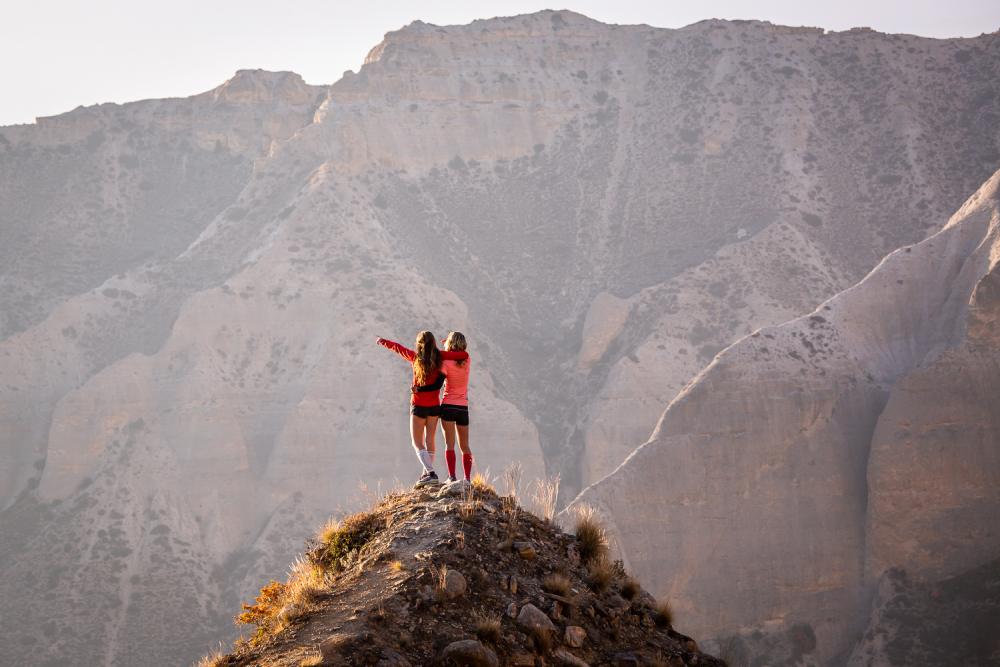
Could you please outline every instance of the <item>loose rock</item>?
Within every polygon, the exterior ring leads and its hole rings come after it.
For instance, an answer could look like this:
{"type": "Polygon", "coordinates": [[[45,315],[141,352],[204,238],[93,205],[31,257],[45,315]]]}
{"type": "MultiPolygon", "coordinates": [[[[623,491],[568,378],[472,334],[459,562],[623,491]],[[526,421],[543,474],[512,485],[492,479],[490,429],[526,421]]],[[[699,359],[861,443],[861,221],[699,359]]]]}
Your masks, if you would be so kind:
{"type": "Polygon", "coordinates": [[[524,560],[534,560],[537,554],[536,550],[530,542],[514,542],[513,547],[524,560]]]}
{"type": "Polygon", "coordinates": [[[412,666],[405,656],[391,649],[387,648],[382,651],[380,659],[376,664],[376,667],[412,667],[412,666]]]}
{"type": "Polygon", "coordinates": [[[565,628],[564,639],[564,643],[569,646],[577,648],[582,647],[587,635],[586,630],[579,626],[568,626],[565,628]]]}
{"type": "Polygon", "coordinates": [[[554,651],[553,655],[561,664],[573,667],[590,667],[588,663],[565,650],[560,648],[554,651]]]}
{"type": "Polygon", "coordinates": [[[443,587],[444,596],[448,599],[455,599],[462,596],[467,591],[467,582],[465,576],[456,570],[449,569],[444,576],[443,587]]]}
{"type": "Polygon", "coordinates": [[[450,644],[444,649],[443,658],[452,660],[459,665],[471,667],[499,667],[499,660],[494,652],[478,641],[469,639],[457,641],[450,644]]]}
{"type": "Polygon", "coordinates": [[[546,614],[532,604],[528,603],[521,610],[517,617],[518,624],[534,632],[554,632],[556,627],[546,614]]]}

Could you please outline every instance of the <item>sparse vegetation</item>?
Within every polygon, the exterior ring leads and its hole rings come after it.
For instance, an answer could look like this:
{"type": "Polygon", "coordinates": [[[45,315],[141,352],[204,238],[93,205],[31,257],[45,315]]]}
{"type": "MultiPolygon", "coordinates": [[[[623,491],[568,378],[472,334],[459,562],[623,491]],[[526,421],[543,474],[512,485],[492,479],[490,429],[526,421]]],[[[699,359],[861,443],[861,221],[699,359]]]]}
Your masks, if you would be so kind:
{"type": "Polygon", "coordinates": [[[220,667],[226,663],[226,656],[219,650],[214,650],[209,654],[201,658],[195,665],[195,667],[220,667]]]}
{"type": "Polygon", "coordinates": [[[480,615],[475,618],[474,625],[474,630],[477,637],[482,641],[495,644],[499,642],[502,636],[502,626],[501,619],[497,616],[480,615]]]}
{"type": "Polygon", "coordinates": [[[605,592],[609,587],[613,578],[613,570],[611,565],[606,558],[599,558],[591,561],[588,565],[587,583],[594,592],[599,593],[605,592]]]}
{"type": "Polygon", "coordinates": [[[325,569],[343,567],[343,560],[350,555],[358,551],[367,544],[376,531],[384,526],[384,519],[380,519],[375,512],[359,512],[340,521],[331,521],[326,524],[318,537],[319,544],[317,549],[311,552],[311,557],[325,569]]]}
{"type": "Polygon", "coordinates": [[[633,600],[641,591],[641,585],[633,578],[626,575],[621,587],[621,596],[627,600],[633,600]]]}
{"type": "Polygon", "coordinates": [[[532,486],[531,501],[532,509],[536,515],[550,522],[554,519],[560,481],[560,477],[557,473],[555,476],[536,480],[532,486]]]}
{"type": "Polygon", "coordinates": [[[242,604],[243,612],[236,617],[237,624],[255,625],[262,629],[268,625],[280,610],[284,603],[286,585],[280,582],[272,580],[261,589],[253,604],[242,604]]]}
{"type": "Polygon", "coordinates": [[[566,575],[554,572],[545,576],[542,581],[542,589],[550,593],[556,594],[567,598],[571,593],[571,581],[566,575]]]}
{"type": "Polygon", "coordinates": [[[673,611],[668,601],[662,600],[656,603],[653,610],[653,618],[657,626],[662,628],[671,627],[673,626],[673,611]]]}
{"type": "Polygon", "coordinates": [[[496,491],[493,485],[490,483],[487,470],[487,473],[476,472],[472,477],[471,482],[471,488],[479,493],[486,494],[496,495],[496,491]]]}
{"type": "Polygon", "coordinates": [[[586,507],[578,510],[575,522],[574,529],[581,560],[585,564],[606,558],[608,545],[606,533],[596,516],[596,512],[592,508],[586,507]]]}

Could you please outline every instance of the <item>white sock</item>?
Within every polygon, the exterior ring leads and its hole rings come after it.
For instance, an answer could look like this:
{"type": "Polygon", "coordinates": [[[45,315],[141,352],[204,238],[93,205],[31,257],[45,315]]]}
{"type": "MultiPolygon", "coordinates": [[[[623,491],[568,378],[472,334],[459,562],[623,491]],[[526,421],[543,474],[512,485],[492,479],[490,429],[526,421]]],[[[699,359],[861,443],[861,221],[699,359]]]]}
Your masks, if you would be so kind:
{"type": "Polygon", "coordinates": [[[417,454],[424,468],[425,472],[433,472],[433,458],[430,452],[426,450],[418,450],[417,454]]]}

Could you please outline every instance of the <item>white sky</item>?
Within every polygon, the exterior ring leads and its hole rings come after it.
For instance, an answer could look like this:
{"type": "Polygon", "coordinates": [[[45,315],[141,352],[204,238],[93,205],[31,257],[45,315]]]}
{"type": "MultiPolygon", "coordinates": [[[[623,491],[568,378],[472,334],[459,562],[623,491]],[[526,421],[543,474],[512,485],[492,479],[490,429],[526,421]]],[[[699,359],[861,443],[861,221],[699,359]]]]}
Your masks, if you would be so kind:
{"type": "Polygon", "coordinates": [[[526,13],[548,8],[568,8],[604,22],[679,27],[707,18],[760,19],[787,25],[809,25],[838,30],[864,25],[885,32],[900,32],[936,37],[972,36],[1000,29],[1000,0],[840,0],[832,3],[807,0],[704,0],[686,3],[663,0],[577,0],[571,4],[526,1],[450,0],[369,0],[365,2],[334,0],[290,0],[263,2],[256,0],[89,0],[3,0],[0,15],[0,125],[31,122],[35,117],[61,113],[82,104],[190,95],[218,86],[238,69],[293,70],[315,85],[334,83],[346,69],[358,70],[368,50],[382,39],[383,34],[418,19],[437,24],[467,23],[473,19],[526,13]]]}

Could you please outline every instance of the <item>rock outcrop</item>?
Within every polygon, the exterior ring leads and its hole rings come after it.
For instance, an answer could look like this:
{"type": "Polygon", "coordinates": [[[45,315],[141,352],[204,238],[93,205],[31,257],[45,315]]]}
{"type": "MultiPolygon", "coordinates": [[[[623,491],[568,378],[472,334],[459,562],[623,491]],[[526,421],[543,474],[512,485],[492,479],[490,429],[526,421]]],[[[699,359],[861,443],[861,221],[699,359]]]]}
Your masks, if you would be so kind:
{"type": "MultiPolygon", "coordinates": [[[[362,68],[330,86],[308,86],[294,74],[245,70],[217,89],[189,98],[90,107],[0,131],[0,561],[0,594],[20,611],[8,625],[12,659],[134,664],[191,658],[172,636],[219,636],[235,599],[284,566],[307,528],[332,506],[357,506],[359,480],[374,488],[415,472],[405,423],[407,370],[398,360],[364,343],[377,335],[406,339],[422,328],[466,330],[477,360],[472,390],[477,465],[497,471],[519,459],[528,475],[561,474],[565,499],[611,470],[648,436],[664,406],[721,348],[757,328],[788,320],[857,281],[889,250],[922,239],[996,168],[1000,37],[956,40],[787,28],[759,22],[705,21],[680,30],[604,25],[568,11],[541,13],[444,27],[416,23],[387,35],[362,68]]],[[[991,310],[983,307],[973,328],[989,337],[991,310]]],[[[990,284],[977,299],[990,303],[990,284]]]]}
{"type": "Polygon", "coordinates": [[[269,583],[238,619],[257,628],[228,655],[217,654],[204,661],[214,667],[328,665],[461,665],[477,667],[547,664],[696,665],[721,667],[724,663],[700,651],[692,639],[675,631],[662,606],[616,566],[595,556],[587,563],[581,561],[574,537],[518,507],[514,496],[501,497],[481,483],[464,492],[393,492],[365,511],[324,529],[296,564],[287,583],[269,583]],[[512,546],[522,539],[532,544],[535,556],[528,560],[512,546]],[[470,582],[457,594],[452,582],[459,577],[470,582]],[[594,578],[594,567],[604,568],[607,578],[594,578]]]}
{"type": "Polygon", "coordinates": [[[812,313],[781,326],[761,329],[722,352],[667,408],[650,440],[633,453],[615,472],[583,492],[575,503],[596,505],[609,522],[623,558],[657,594],[670,595],[700,636],[744,635],[801,624],[815,635],[815,658],[822,662],[849,653],[876,581],[891,568],[902,568],[917,581],[935,581],[976,568],[1000,555],[1000,532],[993,518],[1000,509],[1000,431],[995,398],[1000,395],[1000,347],[987,326],[996,304],[992,294],[1000,251],[1000,172],[996,173],[938,232],[922,242],[894,251],[859,284],[827,301],[812,313]],[[735,589],[720,590],[723,582],[737,582],[735,589]]]}

